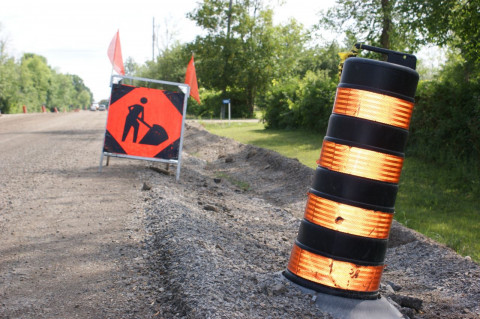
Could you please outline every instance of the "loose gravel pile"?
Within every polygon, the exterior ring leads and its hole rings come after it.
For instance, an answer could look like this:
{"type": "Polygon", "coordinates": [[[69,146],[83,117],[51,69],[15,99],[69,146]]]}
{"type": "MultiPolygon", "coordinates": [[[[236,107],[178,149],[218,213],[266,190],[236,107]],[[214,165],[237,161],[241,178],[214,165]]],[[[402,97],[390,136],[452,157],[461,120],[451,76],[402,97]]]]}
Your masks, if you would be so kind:
{"type": "MultiPolygon", "coordinates": [[[[159,173],[163,171],[160,164],[140,172],[144,183],[144,206],[138,208],[145,217],[146,237],[144,242],[145,262],[150,277],[148,293],[157,295],[156,303],[153,307],[156,315],[165,318],[330,318],[329,314],[323,312],[314,304],[315,296],[303,293],[281,275],[286,268],[293,243],[296,237],[313,171],[293,159],[285,158],[274,152],[252,146],[243,145],[234,141],[209,134],[197,124],[191,124],[186,131],[181,179],[176,183],[172,175],[159,173]]],[[[480,318],[480,267],[469,258],[460,256],[448,248],[394,222],[380,292],[408,318],[480,318]]]]}

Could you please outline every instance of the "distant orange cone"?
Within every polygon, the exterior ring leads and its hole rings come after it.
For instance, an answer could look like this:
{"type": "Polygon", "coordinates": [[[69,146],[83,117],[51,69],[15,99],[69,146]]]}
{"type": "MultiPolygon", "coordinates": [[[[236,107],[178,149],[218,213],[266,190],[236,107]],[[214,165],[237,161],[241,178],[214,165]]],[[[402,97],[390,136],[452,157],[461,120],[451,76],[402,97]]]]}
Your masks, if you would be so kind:
{"type": "Polygon", "coordinates": [[[57,107],[54,107],[54,113],[58,113],[58,111],[57,107]]]}
{"type": "Polygon", "coordinates": [[[27,108],[24,104],[23,107],[23,113],[27,113],[27,108]]]}
{"type": "Polygon", "coordinates": [[[43,104],[42,107],[42,113],[46,113],[46,108],[43,104]]]}

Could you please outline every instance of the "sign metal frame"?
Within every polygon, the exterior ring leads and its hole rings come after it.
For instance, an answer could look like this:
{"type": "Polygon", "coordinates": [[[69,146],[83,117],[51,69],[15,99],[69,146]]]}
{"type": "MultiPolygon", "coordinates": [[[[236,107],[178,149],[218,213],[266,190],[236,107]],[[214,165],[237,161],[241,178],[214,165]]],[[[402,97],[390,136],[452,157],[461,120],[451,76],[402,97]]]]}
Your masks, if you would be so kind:
{"type": "MultiPolygon", "coordinates": [[[[173,86],[177,86],[185,95],[183,103],[183,111],[178,156],[178,160],[170,159],[165,159],[157,158],[145,157],[123,154],[112,153],[104,151],[105,141],[102,145],[102,150],[100,158],[99,171],[100,173],[102,170],[103,160],[104,156],[111,157],[127,158],[131,159],[161,162],[169,164],[177,164],[176,177],[176,181],[178,181],[180,176],[183,144],[185,127],[185,121],[186,117],[187,105],[188,98],[190,94],[190,87],[188,84],[159,80],[150,79],[146,78],[117,75],[112,75],[110,81],[110,87],[112,87],[115,78],[119,81],[125,79],[132,81],[137,81],[154,83],[173,86]]],[[[105,126],[105,133],[107,127],[108,119],[108,115],[105,126]]],[[[108,160],[107,163],[108,166],[108,160]]]]}

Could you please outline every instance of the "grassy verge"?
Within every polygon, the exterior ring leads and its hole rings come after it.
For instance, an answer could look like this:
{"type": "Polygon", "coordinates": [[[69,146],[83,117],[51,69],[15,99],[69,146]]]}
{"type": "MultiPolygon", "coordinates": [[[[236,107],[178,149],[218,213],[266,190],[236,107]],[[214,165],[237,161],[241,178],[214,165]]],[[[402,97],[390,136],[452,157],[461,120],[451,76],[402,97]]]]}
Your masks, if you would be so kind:
{"type": "Polygon", "coordinates": [[[263,123],[247,123],[215,124],[206,124],[202,123],[208,131],[214,134],[231,138],[246,144],[250,144],[265,148],[274,150],[287,157],[296,158],[302,163],[312,168],[316,167],[316,161],[319,157],[323,139],[323,135],[307,132],[295,130],[285,131],[287,130],[265,130],[263,123]]]}
{"type": "Polygon", "coordinates": [[[445,244],[464,256],[471,256],[476,262],[480,262],[480,243],[478,236],[480,229],[479,198],[478,185],[473,185],[478,182],[463,174],[460,170],[448,169],[424,162],[415,158],[407,158],[404,164],[396,204],[396,219],[408,227],[416,230],[437,241],[445,244]]]}
{"type": "MultiPolygon", "coordinates": [[[[415,158],[406,158],[404,165],[396,202],[396,212],[395,219],[408,227],[416,230],[437,241],[445,244],[465,256],[471,256],[476,262],[480,262],[480,242],[477,238],[480,231],[480,200],[478,174],[474,177],[466,175],[462,169],[455,170],[438,167],[415,158]]],[[[301,131],[265,130],[262,123],[233,123],[229,124],[205,124],[206,129],[215,134],[235,139],[240,142],[274,150],[287,157],[296,158],[305,165],[315,169],[320,152],[323,136],[316,133],[301,131]]]]}

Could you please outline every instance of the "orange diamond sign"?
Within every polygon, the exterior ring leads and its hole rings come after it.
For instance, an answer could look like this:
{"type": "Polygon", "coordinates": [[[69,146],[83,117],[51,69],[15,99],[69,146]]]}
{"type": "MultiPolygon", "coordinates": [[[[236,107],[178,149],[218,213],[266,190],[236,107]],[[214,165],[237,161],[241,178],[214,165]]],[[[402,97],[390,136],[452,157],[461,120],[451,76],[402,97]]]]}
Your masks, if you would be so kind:
{"type": "Polygon", "coordinates": [[[178,159],[183,115],[184,94],[180,92],[173,92],[162,90],[118,84],[113,84],[107,122],[104,146],[104,152],[138,157],[166,159],[178,159]]]}

